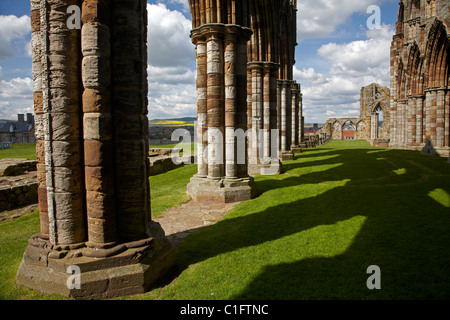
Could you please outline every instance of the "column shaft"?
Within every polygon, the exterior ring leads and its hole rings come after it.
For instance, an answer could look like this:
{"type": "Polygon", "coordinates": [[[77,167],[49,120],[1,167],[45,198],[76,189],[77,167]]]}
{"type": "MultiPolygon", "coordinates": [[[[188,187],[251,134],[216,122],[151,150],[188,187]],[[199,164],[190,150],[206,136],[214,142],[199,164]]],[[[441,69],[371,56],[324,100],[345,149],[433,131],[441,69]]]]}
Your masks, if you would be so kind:
{"type": "Polygon", "coordinates": [[[237,51],[236,36],[232,34],[227,34],[225,37],[224,49],[225,53],[224,65],[225,73],[225,121],[225,153],[226,157],[225,174],[226,178],[237,178],[238,174],[237,169],[237,148],[235,132],[236,130],[237,102],[237,88],[236,69],[237,51]]]}
{"type": "Polygon", "coordinates": [[[445,91],[442,89],[436,91],[436,147],[444,147],[445,143],[445,108],[445,91]]]}
{"type": "Polygon", "coordinates": [[[423,139],[423,97],[419,96],[416,100],[416,142],[420,144],[424,142],[423,139]]]}
{"type": "Polygon", "coordinates": [[[291,146],[296,146],[297,144],[297,140],[296,140],[298,135],[297,132],[297,126],[298,126],[297,122],[298,118],[297,115],[298,111],[297,106],[297,87],[295,83],[291,85],[291,146]]]}
{"type": "Polygon", "coordinates": [[[110,37],[110,18],[109,13],[111,9],[108,2],[97,0],[85,0],[82,6],[82,32],[81,45],[83,57],[82,64],[82,78],[84,89],[82,102],[84,117],[84,151],[86,202],[88,245],[97,248],[103,248],[117,241],[117,230],[115,212],[114,176],[113,121],[111,106],[111,77],[110,62],[111,54],[110,37]]]}
{"type": "Polygon", "coordinates": [[[57,245],[75,244],[85,241],[84,216],[84,193],[82,177],[81,120],[81,113],[79,93],[79,81],[80,77],[79,64],[80,59],[79,48],[80,39],[78,30],[69,30],[66,25],[67,19],[67,7],[79,3],[75,0],[74,1],[56,2],[41,1],[40,11],[42,40],[43,96],[44,125],[47,196],[49,223],[49,236],[52,244],[57,245]]]}
{"type": "Polygon", "coordinates": [[[151,218],[149,180],[147,98],[147,22],[146,1],[140,0],[130,0],[126,1],[112,0],[113,5],[112,16],[112,55],[111,63],[114,104],[113,116],[114,120],[115,174],[116,178],[115,182],[116,212],[119,238],[123,241],[132,241],[148,237],[148,228],[151,218]]]}
{"type": "Polygon", "coordinates": [[[41,48],[40,6],[40,0],[33,0],[30,2],[31,8],[31,30],[32,64],[33,86],[33,95],[35,119],[36,154],[37,162],[38,197],[40,221],[40,232],[39,236],[45,239],[48,239],[49,230],[46,182],[45,152],[44,131],[44,126],[43,121],[44,117],[43,106],[42,79],[42,66],[41,61],[42,57],[41,48]]]}
{"type": "Polygon", "coordinates": [[[198,176],[205,177],[208,175],[207,152],[207,78],[207,67],[206,44],[205,39],[201,38],[196,41],[197,69],[197,140],[197,148],[198,176]]]}

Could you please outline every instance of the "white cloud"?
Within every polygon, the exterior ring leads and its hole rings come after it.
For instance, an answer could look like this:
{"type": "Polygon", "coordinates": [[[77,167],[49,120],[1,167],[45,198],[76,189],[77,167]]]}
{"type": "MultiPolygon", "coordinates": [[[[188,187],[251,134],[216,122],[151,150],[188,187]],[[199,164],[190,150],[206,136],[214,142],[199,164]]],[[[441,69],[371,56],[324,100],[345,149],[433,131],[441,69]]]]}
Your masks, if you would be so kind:
{"type": "Polygon", "coordinates": [[[5,119],[16,119],[18,113],[33,113],[33,99],[32,78],[15,78],[8,81],[2,80],[0,76],[0,118],[5,119]]]}
{"type": "Polygon", "coordinates": [[[318,49],[319,56],[330,64],[329,74],[318,73],[311,67],[300,70],[294,67],[294,79],[301,83],[304,100],[304,110],[306,122],[325,122],[327,117],[344,116],[359,116],[359,108],[360,88],[376,82],[384,86],[389,86],[390,78],[390,45],[394,31],[390,25],[384,25],[379,29],[368,30],[366,34],[366,40],[360,40],[342,44],[331,43],[325,44],[318,49]]]}
{"type": "MultiPolygon", "coordinates": [[[[148,67],[149,99],[149,119],[191,116],[196,116],[196,88],[195,83],[196,79],[195,66],[195,48],[190,39],[191,22],[179,11],[169,9],[164,4],[160,3],[155,5],[148,5],[148,44],[149,48],[148,67]]],[[[169,1],[183,4],[188,6],[188,1],[169,1]]]]}
{"type": "Polygon", "coordinates": [[[171,11],[162,3],[155,5],[148,5],[148,38],[149,64],[157,66],[168,66],[185,65],[190,62],[195,61],[195,48],[190,39],[190,32],[192,25],[190,20],[186,19],[184,15],[180,12],[175,10],[171,11]]]}
{"type": "Polygon", "coordinates": [[[298,2],[297,27],[299,41],[309,38],[317,38],[329,35],[336,30],[337,26],[342,24],[353,14],[357,12],[365,13],[369,6],[379,4],[382,0],[303,0],[298,2]]]}
{"type": "MultiPolygon", "coordinates": [[[[25,16],[19,17],[12,15],[4,16],[6,15],[0,15],[0,60],[14,56],[15,54],[13,46],[13,42],[19,40],[24,41],[26,37],[30,34],[31,30],[31,20],[29,16],[25,16]]],[[[29,41],[25,42],[27,43],[22,44],[24,50],[28,51],[26,47],[29,41]]]]}

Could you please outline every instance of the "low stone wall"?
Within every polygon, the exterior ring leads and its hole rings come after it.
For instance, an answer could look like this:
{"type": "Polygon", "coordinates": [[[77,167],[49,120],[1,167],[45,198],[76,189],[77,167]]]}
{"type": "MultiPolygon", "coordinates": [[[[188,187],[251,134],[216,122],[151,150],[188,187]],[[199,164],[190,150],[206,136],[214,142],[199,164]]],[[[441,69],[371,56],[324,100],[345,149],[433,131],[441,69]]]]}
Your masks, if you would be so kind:
{"type": "Polygon", "coordinates": [[[36,171],[37,160],[22,159],[20,158],[18,159],[2,159],[0,162],[0,176],[16,176],[21,175],[27,172],[36,171]]]}
{"type": "MultiPolygon", "coordinates": [[[[182,166],[187,163],[187,159],[181,155],[179,160],[178,158],[177,163],[173,161],[172,156],[173,151],[174,155],[178,154],[183,149],[161,148],[150,148],[149,152],[150,168],[150,176],[152,176],[166,172],[177,168],[182,166]]],[[[191,155],[190,164],[194,163],[195,157],[191,155]]]]}
{"type": "Polygon", "coordinates": [[[387,139],[376,139],[371,142],[372,146],[379,147],[389,147],[389,140],[387,139]]]}
{"type": "Polygon", "coordinates": [[[38,201],[38,195],[37,193],[38,187],[36,171],[19,176],[13,177],[4,177],[0,178],[0,211],[10,210],[15,208],[37,203],[38,201]]]}
{"type": "MultiPolygon", "coordinates": [[[[153,176],[159,174],[164,173],[182,166],[185,164],[183,163],[175,163],[170,156],[165,156],[163,157],[150,157],[150,176],[153,176]]],[[[192,156],[190,160],[191,160],[190,163],[193,164],[196,158],[192,156]]]]}

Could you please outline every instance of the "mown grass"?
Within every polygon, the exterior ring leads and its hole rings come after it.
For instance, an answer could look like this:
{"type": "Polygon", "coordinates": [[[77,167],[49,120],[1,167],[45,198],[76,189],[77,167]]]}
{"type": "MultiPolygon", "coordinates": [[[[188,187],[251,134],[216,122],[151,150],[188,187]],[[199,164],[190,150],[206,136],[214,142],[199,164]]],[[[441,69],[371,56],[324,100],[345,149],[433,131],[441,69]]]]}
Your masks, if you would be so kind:
{"type": "Polygon", "coordinates": [[[277,176],[258,176],[256,180],[260,196],[255,199],[240,204],[215,225],[203,228],[190,235],[183,244],[178,255],[179,275],[170,285],[138,297],[142,299],[446,299],[450,297],[450,255],[448,251],[450,219],[450,166],[445,159],[426,157],[417,152],[373,148],[365,142],[336,141],[298,155],[296,160],[285,163],[285,173],[277,176]],[[377,265],[381,270],[381,290],[369,290],[365,284],[368,278],[367,267],[377,265]]]}
{"type": "MultiPolygon", "coordinates": [[[[361,141],[333,141],[323,146],[297,154],[295,160],[284,163],[285,173],[275,176],[259,176],[255,178],[259,194],[257,198],[239,204],[216,224],[200,229],[188,236],[180,248],[177,258],[178,275],[170,284],[128,299],[402,299],[450,299],[450,233],[450,165],[445,159],[424,156],[417,152],[370,147],[368,143],[361,141]],[[381,290],[369,290],[365,284],[368,278],[367,267],[377,265],[381,270],[381,290]]],[[[32,215],[0,226],[0,265],[1,297],[15,299],[31,297],[15,289],[15,274],[29,236],[38,231],[38,216],[32,215]],[[18,248],[11,254],[13,241],[18,248]]],[[[164,210],[164,203],[181,199],[190,176],[195,172],[195,165],[189,165],[159,176],[151,177],[152,207],[155,214],[164,210]],[[155,210],[160,201],[161,207],[155,210]]]]}
{"type": "Polygon", "coordinates": [[[35,143],[31,143],[27,144],[10,144],[11,148],[9,149],[0,149],[0,159],[11,158],[27,158],[31,160],[36,160],[36,153],[35,149],[36,145],[35,143]]]}

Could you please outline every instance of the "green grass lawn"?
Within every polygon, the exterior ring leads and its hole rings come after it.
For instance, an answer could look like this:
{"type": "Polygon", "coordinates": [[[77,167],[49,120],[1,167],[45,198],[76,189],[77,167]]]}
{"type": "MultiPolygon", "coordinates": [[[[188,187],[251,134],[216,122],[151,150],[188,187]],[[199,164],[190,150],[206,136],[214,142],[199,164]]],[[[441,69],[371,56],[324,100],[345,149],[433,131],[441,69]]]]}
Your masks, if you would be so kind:
{"type": "Polygon", "coordinates": [[[0,149],[0,161],[1,159],[10,158],[27,158],[31,160],[36,160],[36,153],[35,149],[36,145],[35,143],[31,143],[29,144],[10,144],[11,148],[9,149],[0,149]]]}
{"type": "MultiPolygon", "coordinates": [[[[450,299],[450,188],[450,165],[446,159],[424,156],[417,152],[376,148],[363,141],[333,141],[323,146],[306,150],[292,161],[284,163],[284,173],[276,176],[259,176],[255,178],[259,193],[257,198],[239,204],[215,225],[205,227],[189,235],[180,248],[177,258],[178,273],[176,278],[168,285],[129,299],[450,299]],[[380,266],[381,273],[381,290],[369,290],[366,285],[368,277],[367,268],[372,265],[380,266]]],[[[28,290],[15,287],[15,274],[29,236],[38,231],[38,215],[33,215],[0,225],[0,299],[22,299],[37,297],[28,290]]],[[[189,165],[151,178],[152,202],[153,215],[158,215],[169,207],[185,200],[185,187],[191,175],[195,173],[195,165],[189,165]]]]}

